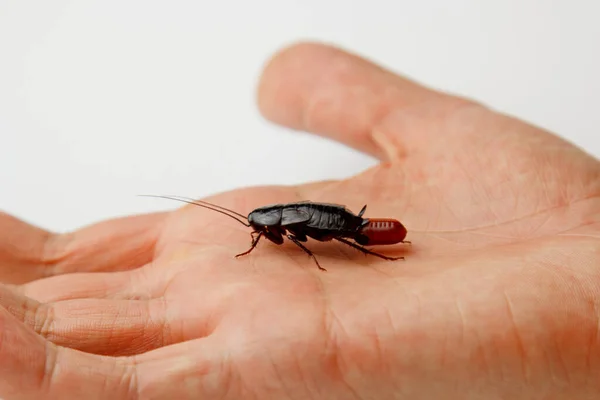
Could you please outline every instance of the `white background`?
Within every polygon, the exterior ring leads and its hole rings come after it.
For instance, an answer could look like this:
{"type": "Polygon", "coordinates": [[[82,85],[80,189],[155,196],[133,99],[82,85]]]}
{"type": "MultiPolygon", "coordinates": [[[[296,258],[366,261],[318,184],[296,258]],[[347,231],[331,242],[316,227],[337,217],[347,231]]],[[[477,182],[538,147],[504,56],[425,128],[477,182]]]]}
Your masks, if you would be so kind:
{"type": "Polygon", "coordinates": [[[70,230],[105,218],[180,206],[174,203],[137,197],[139,193],[174,194],[199,197],[247,185],[289,183],[344,177],[373,165],[375,161],[341,145],[269,124],[259,116],[255,103],[255,88],[263,64],[278,48],[302,39],[322,40],[343,46],[428,85],[467,96],[551,130],[600,157],[600,1],[515,0],[359,1],[274,0],[232,1],[16,1],[0,0],[0,209],[52,230],[70,230]]]}

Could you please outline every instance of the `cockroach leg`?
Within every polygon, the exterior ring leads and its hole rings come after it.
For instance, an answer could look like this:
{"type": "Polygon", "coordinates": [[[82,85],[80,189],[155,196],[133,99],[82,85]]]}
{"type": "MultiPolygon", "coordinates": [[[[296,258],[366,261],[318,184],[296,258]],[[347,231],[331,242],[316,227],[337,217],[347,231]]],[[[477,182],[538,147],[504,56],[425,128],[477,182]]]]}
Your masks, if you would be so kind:
{"type": "Polygon", "coordinates": [[[380,254],[369,250],[363,247],[342,238],[336,237],[335,239],[356,249],[364,253],[364,254],[368,254],[379,257],[383,259],[393,261],[398,260],[402,260],[405,258],[403,257],[391,257],[380,254]]]}
{"type": "Polygon", "coordinates": [[[257,231],[253,231],[252,230],[251,235],[252,241],[251,242],[253,245],[256,240],[257,240],[256,235],[259,235],[259,232],[257,231]]]}
{"type": "Polygon", "coordinates": [[[258,232],[258,235],[254,238],[253,236],[253,240],[250,248],[246,251],[235,256],[236,258],[249,254],[257,245],[260,239],[263,234],[262,230],[261,232],[258,232]]]}
{"type": "Polygon", "coordinates": [[[321,267],[318,261],[312,252],[307,248],[294,236],[290,234],[285,235],[294,243],[308,254],[315,262],[318,268],[323,271],[327,271],[325,268],[321,267]]]}

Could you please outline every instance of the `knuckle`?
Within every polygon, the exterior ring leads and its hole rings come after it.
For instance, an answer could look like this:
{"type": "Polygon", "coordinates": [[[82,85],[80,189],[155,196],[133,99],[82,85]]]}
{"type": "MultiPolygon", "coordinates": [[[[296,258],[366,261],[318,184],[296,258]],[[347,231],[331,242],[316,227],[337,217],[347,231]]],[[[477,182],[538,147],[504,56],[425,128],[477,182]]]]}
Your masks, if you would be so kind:
{"type": "Polygon", "coordinates": [[[63,234],[49,234],[45,241],[42,251],[40,259],[41,264],[44,266],[44,275],[47,277],[59,274],[61,267],[65,260],[69,258],[71,253],[70,248],[75,236],[73,233],[65,233],[63,234]]]}
{"type": "Polygon", "coordinates": [[[33,310],[32,327],[37,334],[43,337],[48,339],[52,337],[54,333],[55,319],[55,313],[54,308],[50,305],[40,304],[33,310]]]}

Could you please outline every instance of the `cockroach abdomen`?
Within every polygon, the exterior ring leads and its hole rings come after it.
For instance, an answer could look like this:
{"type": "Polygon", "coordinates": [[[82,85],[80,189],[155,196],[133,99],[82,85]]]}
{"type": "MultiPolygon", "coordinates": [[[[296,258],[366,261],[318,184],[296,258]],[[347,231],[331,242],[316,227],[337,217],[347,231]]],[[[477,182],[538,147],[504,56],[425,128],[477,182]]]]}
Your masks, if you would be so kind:
{"type": "Polygon", "coordinates": [[[367,238],[365,245],[388,245],[403,242],[407,234],[407,230],[399,221],[392,219],[374,219],[370,218],[368,223],[360,230],[360,235],[364,237],[360,240],[364,242],[367,238]]]}

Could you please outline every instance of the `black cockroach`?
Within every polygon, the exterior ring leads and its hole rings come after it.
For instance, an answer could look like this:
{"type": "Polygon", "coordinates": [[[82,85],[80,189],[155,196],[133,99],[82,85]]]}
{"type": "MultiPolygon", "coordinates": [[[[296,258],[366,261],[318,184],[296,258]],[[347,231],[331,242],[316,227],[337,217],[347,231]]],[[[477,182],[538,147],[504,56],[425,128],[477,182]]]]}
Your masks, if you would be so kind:
{"type": "Polygon", "coordinates": [[[306,201],[269,205],[257,208],[252,211],[246,216],[224,207],[200,200],[195,200],[179,196],[142,195],[143,196],[169,199],[191,204],[212,210],[228,216],[246,226],[254,229],[251,233],[252,240],[251,247],[246,251],[235,256],[236,258],[250,253],[257,245],[262,236],[278,245],[282,244],[285,236],[312,257],[319,269],[325,271],[320,265],[313,253],[302,244],[309,237],[321,242],[330,241],[334,239],[352,247],[366,254],[370,254],[386,260],[399,260],[405,257],[390,257],[369,250],[361,246],[372,245],[387,245],[401,243],[412,243],[404,240],[407,234],[407,229],[397,219],[372,219],[363,218],[367,205],[363,206],[357,216],[342,205],[306,201]],[[353,239],[356,243],[352,242],[346,239],[353,239]]]}

